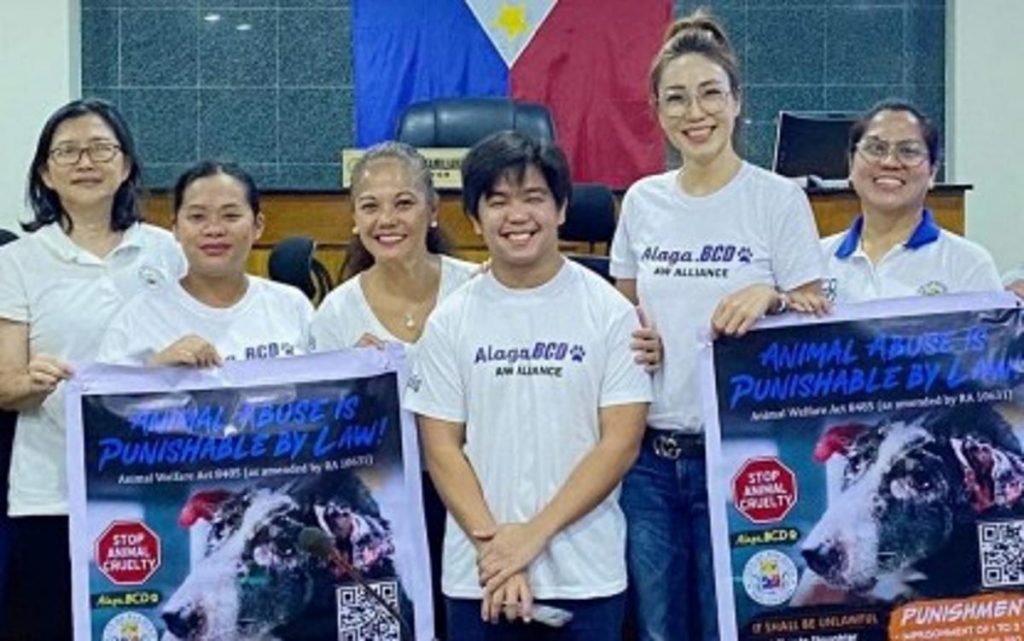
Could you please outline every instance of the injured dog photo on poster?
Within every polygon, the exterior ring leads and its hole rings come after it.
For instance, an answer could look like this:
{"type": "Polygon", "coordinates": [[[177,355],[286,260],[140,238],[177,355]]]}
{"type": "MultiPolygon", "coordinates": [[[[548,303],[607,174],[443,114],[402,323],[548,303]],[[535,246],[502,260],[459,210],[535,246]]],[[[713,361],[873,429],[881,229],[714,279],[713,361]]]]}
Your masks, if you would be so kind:
{"type": "Polygon", "coordinates": [[[882,301],[840,308],[825,318],[785,317],[765,322],[742,338],[717,340],[706,345],[703,378],[708,423],[708,470],[719,617],[723,640],[794,641],[908,641],[921,640],[1024,641],[1024,311],[1015,297],[995,293],[882,301]]]}
{"type": "Polygon", "coordinates": [[[99,367],[82,368],[69,395],[69,474],[76,639],[156,641],[427,640],[434,636],[421,499],[419,457],[412,420],[400,411],[400,391],[404,383],[404,357],[399,348],[350,350],[314,356],[228,364],[213,371],[99,367]]]}

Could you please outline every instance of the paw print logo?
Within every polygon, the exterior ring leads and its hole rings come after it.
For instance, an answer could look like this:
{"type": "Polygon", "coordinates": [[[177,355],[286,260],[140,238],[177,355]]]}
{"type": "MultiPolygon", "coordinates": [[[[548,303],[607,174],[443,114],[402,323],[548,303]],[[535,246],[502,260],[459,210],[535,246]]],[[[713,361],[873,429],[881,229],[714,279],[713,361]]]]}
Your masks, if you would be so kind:
{"type": "Polygon", "coordinates": [[[585,350],[582,345],[577,344],[572,346],[569,353],[573,362],[583,362],[585,355],[585,350]]]}
{"type": "Polygon", "coordinates": [[[411,390],[415,393],[419,391],[422,383],[422,379],[416,374],[411,374],[407,381],[407,388],[411,390]]]}
{"type": "Polygon", "coordinates": [[[740,247],[737,252],[737,258],[740,262],[745,263],[751,262],[752,258],[752,250],[748,247],[740,247]]]}

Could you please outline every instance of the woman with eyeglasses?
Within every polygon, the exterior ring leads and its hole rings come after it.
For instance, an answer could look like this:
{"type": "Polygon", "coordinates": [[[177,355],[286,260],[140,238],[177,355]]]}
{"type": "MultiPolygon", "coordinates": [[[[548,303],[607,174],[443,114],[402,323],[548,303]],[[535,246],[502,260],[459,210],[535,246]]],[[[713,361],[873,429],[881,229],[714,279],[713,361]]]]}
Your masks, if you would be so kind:
{"type": "Polygon", "coordinates": [[[142,223],[137,200],[141,170],[131,135],[121,115],[107,102],[80,99],[62,107],[45,122],[28,175],[28,195],[35,217],[22,227],[30,233],[0,250],[0,408],[19,411],[11,462],[8,511],[13,529],[9,584],[3,631],[16,639],[72,639],[63,394],[62,383],[73,374],[72,364],[93,361],[104,329],[118,310],[132,295],[176,278],[185,269],[179,246],[167,231],[142,223]]]}
{"type": "Polygon", "coordinates": [[[1002,284],[991,256],[982,246],[941,229],[925,205],[926,196],[934,181],[940,160],[938,131],[925,115],[910,103],[892,100],[878,103],[855,122],[850,131],[850,181],[860,200],[862,213],[847,231],[823,239],[822,244],[828,260],[829,276],[824,285],[829,298],[838,304],[882,298],[1002,289],[1002,284]]]}
{"type": "Polygon", "coordinates": [[[704,424],[697,370],[698,335],[709,330],[720,335],[743,335],[761,316],[790,308],[822,314],[829,306],[819,290],[825,267],[807,195],[793,182],[743,161],[732,140],[741,110],[740,72],[735,54],[721,25],[701,12],[674,23],[653,62],[649,82],[656,115],[667,140],[682,155],[683,167],[639,180],[626,192],[611,253],[611,270],[621,291],[644,310],[663,338],[663,363],[654,380],[655,395],[638,461],[623,482],[621,501],[627,520],[627,558],[633,607],[640,640],[718,639],[704,455],[704,424]]]}

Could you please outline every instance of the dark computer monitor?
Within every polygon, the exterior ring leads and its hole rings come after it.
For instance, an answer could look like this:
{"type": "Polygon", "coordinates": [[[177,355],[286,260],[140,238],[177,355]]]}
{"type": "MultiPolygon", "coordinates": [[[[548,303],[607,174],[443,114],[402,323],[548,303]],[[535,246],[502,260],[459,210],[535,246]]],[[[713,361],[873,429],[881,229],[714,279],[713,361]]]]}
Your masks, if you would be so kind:
{"type": "Polygon", "coordinates": [[[783,112],[779,116],[773,168],[776,173],[790,177],[815,176],[825,180],[838,180],[847,178],[849,174],[848,159],[848,140],[850,127],[859,115],[847,112],[783,112]]]}

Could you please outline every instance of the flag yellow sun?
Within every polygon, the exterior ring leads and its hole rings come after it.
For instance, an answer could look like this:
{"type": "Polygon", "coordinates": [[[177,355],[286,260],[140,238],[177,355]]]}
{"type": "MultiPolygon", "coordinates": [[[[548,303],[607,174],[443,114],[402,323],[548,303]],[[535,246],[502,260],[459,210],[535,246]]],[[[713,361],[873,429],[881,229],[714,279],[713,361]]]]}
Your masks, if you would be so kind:
{"type": "Polygon", "coordinates": [[[514,40],[528,31],[528,25],[526,17],[526,9],[525,4],[508,4],[503,2],[500,9],[497,17],[494,22],[494,26],[504,31],[510,41],[514,40]]]}

